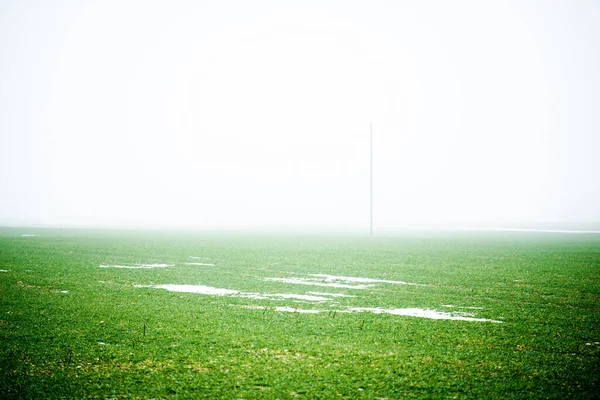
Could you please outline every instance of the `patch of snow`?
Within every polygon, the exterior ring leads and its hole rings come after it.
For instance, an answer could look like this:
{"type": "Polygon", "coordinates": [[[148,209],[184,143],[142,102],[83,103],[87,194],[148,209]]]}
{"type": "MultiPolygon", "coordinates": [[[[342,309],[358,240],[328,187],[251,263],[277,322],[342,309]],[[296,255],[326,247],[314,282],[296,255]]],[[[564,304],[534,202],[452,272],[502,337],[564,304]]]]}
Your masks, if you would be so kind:
{"type": "Polygon", "coordinates": [[[353,295],[349,295],[342,293],[337,293],[319,292],[308,292],[311,294],[322,296],[341,297],[357,297],[353,295]]]}
{"type": "Polygon", "coordinates": [[[9,270],[0,270],[0,272],[9,272],[9,270]]]}
{"type": "Polygon", "coordinates": [[[374,285],[369,285],[357,284],[355,285],[339,283],[328,283],[321,281],[309,278],[265,278],[266,281],[272,281],[285,283],[296,284],[308,285],[313,286],[330,287],[352,289],[366,289],[374,285]]]}
{"type": "Polygon", "coordinates": [[[292,299],[302,300],[309,301],[330,301],[331,299],[323,297],[298,294],[278,294],[256,293],[241,293],[237,296],[241,297],[262,300],[292,299]]]}
{"type": "Polygon", "coordinates": [[[312,274],[310,275],[325,282],[335,282],[358,283],[381,283],[396,284],[409,285],[424,286],[421,284],[413,283],[401,281],[396,281],[388,280],[357,277],[337,276],[333,275],[321,274],[312,274]]]}
{"type": "Polygon", "coordinates": [[[462,306],[446,305],[441,305],[441,307],[455,308],[466,309],[472,309],[483,310],[483,307],[466,306],[462,306]]]}
{"type": "Polygon", "coordinates": [[[233,290],[213,287],[201,285],[177,284],[162,284],[164,285],[146,286],[145,287],[157,288],[175,292],[194,293],[210,295],[234,295],[240,292],[237,290],[233,290]]]}
{"type": "Polygon", "coordinates": [[[37,237],[40,235],[34,234],[22,234],[21,237],[37,237]]]}
{"type": "Polygon", "coordinates": [[[286,299],[294,299],[312,301],[330,301],[330,299],[325,297],[319,296],[308,295],[294,294],[271,294],[267,295],[270,297],[274,297],[286,299]]]}
{"type": "Polygon", "coordinates": [[[128,266],[124,265],[101,265],[98,267],[103,268],[108,268],[129,269],[144,269],[159,268],[172,267],[175,265],[173,264],[136,264],[128,266]]]}
{"type": "MultiPolygon", "coordinates": [[[[273,307],[274,311],[308,313],[314,314],[324,312],[338,312],[342,313],[359,312],[371,312],[377,314],[386,314],[434,319],[453,320],[458,320],[476,322],[488,322],[501,323],[504,321],[499,321],[482,318],[467,317],[461,314],[457,316],[457,313],[447,313],[428,309],[410,308],[389,309],[375,308],[349,308],[337,310],[303,309],[288,307],[273,307]]],[[[269,307],[249,305],[243,307],[250,309],[272,309],[269,307]]]]}
{"type": "Polygon", "coordinates": [[[187,262],[184,264],[189,265],[207,266],[216,266],[215,264],[209,263],[191,262],[187,262]]]}
{"type": "Polygon", "coordinates": [[[302,278],[298,277],[292,278],[265,278],[265,280],[286,283],[307,285],[316,286],[331,287],[351,289],[366,289],[374,286],[379,283],[425,286],[421,284],[407,282],[357,277],[339,276],[323,274],[312,274],[307,278],[302,278]]]}
{"type": "Polygon", "coordinates": [[[165,289],[170,291],[201,294],[212,295],[226,295],[261,300],[269,300],[290,299],[320,302],[327,301],[331,301],[331,299],[326,297],[300,294],[268,293],[253,293],[241,292],[238,290],[225,289],[202,285],[176,284],[164,284],[162,285],[153,285],[147,286],[141,285],[136,287],[154,288],[165,289]]]}
{"type": "Polygon", "coordinates": [[[317,309],[301,309],[290,307],[270,307],[260,306],[246,305],[248,306],[244,306],[244,308],[251,309],[271,309],[275,311],[284,312],[290,312],[305,313],[316,314],[324,311],[317,309]]]}
{"type": "Polygon", "coordinates": [[[314,314],[322,312],[321,310],[315,309],[298,309],[290,307],[274,307],[275,311],[285,312],[289,312],[306,313],[314,314]]]}
{"type": "Polygon", "coordinates": [[[433,319],[456,320],[484,322],[502,323],[502,321],[493,320],[482,318],[475,318],[470,316],[466,316],[461,313],[451,313],[438,311],[429,309],[411,308],[386,309],[378,308],[360,308],[349,308],[349,312],[371,312],[377,314],[382,314],[382,313],[394,315],[409,316],[433,319]]]}

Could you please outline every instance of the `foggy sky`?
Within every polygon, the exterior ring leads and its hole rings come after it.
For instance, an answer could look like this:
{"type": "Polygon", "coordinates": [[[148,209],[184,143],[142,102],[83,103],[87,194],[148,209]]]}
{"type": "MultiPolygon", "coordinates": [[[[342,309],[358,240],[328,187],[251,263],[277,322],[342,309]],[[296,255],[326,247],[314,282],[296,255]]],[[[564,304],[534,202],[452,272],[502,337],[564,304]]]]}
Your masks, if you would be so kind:
{"type": "Polygon", "coordinates": [[[67,225],[171,226],[367,226],[369,222],[369,123],[373,124],[374,162],[374,213],[376,226],[422,223],[502,223],[514,221],[600,221],[600,4],[595,1],[186,1],[75,1],[7,0],[0,3],[0,223],[67,225]]]}

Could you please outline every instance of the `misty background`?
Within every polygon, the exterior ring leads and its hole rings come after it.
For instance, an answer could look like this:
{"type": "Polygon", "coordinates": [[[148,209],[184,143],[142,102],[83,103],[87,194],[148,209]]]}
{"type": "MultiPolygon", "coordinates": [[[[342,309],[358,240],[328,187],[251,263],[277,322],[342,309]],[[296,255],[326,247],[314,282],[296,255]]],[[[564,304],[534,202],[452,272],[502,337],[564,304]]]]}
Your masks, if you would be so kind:
{"type": "Polygon", "coordinates": [[[245,226],[369,226],[369,123],[373,124],[375,226],[467,223],[488,224],[600,221],[600,3],[594,0],[518,1],[231,1],[4,0],[0,4],[0,224],[44,225],[228,227],[245,226]]]}

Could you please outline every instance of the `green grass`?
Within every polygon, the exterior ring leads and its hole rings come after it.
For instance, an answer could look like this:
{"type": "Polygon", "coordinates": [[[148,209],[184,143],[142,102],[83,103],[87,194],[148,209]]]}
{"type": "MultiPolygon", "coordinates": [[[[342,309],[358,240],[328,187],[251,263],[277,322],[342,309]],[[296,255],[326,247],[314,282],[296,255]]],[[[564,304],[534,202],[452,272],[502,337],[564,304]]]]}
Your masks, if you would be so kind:
{"type": "Polygon", "coordinates": [[[294,235],[237,235],[158,232],[63,230],[2,228],[0,232],[0,269],[9,271],[0,273],[0,398],[323,398],[595,398],[600,394],[600,235],[576,235],[520,233],[406,234],[393,237],[325,237],[294,235]],[[294,293],[325,292],[355,295],[317,304],[284,299],[268,300],[172,292],[137,285],[192,284],[239,290],[244,293],[294,293]],[[364,290],[298,285],[264,280],[270,277],[302,277],[319,273],[420,283],[426,286],[379,284],[364,290]],[[477,317],[500,320],[504,323],[440,320],[384,314],[342,312],[349,307],[414,308],[473,312],[477,317]],[[132,265],[138,263],[169,263],[175,267],[148,269],[108,269],[98,265],[132,265]],[[318,314],[278,312],[275,306],[329,310],[318,314]],[[194,261],[216,264],[212,266],[185,265],[194,261]],[[38,237],[22,237],[21,233],[36,233],[38,237]]]}

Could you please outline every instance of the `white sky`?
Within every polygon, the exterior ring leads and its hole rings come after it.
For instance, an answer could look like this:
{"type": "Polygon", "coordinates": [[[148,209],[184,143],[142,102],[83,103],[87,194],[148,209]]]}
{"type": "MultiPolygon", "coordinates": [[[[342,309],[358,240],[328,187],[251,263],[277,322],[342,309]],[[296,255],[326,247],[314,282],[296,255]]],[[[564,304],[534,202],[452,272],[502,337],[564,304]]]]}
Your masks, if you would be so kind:
{"type": "Polygon", "coordinates": [[[369,122],[374,126],[374,204],[376,225],[423,223],[600,220],[600,3],[594,0],[530,1],[345,1],[247,1],[5,0],[0,3],[0,221],[47,224],[231,226],[246,225],[369,225],[369,122]]]}

